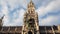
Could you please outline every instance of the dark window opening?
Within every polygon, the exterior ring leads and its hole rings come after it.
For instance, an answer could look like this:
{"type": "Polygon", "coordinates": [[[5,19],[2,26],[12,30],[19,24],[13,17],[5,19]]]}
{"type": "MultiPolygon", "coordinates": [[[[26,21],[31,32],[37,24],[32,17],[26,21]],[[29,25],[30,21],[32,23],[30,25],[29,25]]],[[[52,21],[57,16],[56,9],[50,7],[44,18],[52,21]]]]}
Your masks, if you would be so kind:
{"type": "Polygon", "coordinates": [[[54,31],[55,30],[58,30],[57,26],[53,26],[54,31]]]}
{"type": "Polygon", "coordinates": [[[47,25],[46,30],[52,30],[52,29],[49,25],[48,27],[47,25]]]}
{"type": "Polygon", "coordinates": [[[52,33],[46,33],[49,34],[54,34],[52,33]]]}
{"type": "Polygon", "coordinates": [[[3,31],[8,31],[9,27],[3,27],[3,31]]]}
{"type": "Polygon", "coordinates": [[[14,33],[17,34],[22,34],[20,33],[14,33]]]}
{"type": "Polygon", "coordinates": [[[45,31],[45,26],[41,26],[39,27],[40,31],[45,31]]]}
{"type": "Polygon", "coordinates": [[[2,27],[0,27],[0,32],[2,29],[2,27]]]}
{"type": "Polygon", "coordinates": [[[7,33],[10,34],[16,34],[14,33],[7,33]]]}
{"type": "Polygon", "coordinates": [[[47,34],[45,33],[39,33],[42,34],[47,34]]]}
{"type": "Polygon", "coordinates": [[[31,30],[30,32],[29,30],[28,34],[32,34],[31,30]]]}
{"type": "Polygon", "coordinates": [[[6,33],[0,33],[1,34],[8,34],[6,33]]]}
{"type": "Polygon", "coordinates": [[[10,27],[10,31],[15,31],[15,27],[10,27]]]}
{"type": "Polygon", "coordinates": [[[33,18],[32,18],[28,20],[29,24],[33,25],[35,21],[34,20],[33,18]]]}
{"type": "Polygon", "coordinates": [[[18,32],[22,31],[22,27],[17,27],[16,31],[18,32]]]}

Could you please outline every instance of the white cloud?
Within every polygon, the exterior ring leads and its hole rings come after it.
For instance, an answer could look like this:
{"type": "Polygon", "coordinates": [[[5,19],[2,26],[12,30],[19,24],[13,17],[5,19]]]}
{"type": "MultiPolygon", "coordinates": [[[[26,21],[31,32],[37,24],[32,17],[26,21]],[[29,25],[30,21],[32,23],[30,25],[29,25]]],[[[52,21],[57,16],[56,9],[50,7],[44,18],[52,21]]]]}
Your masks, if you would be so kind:
{"type": "Polygon", "coordinates": [[[4,25],[5,24],[9,22],[9,18],[8,13],[9,15],[8,7],[5,5],[7,5],[6,2],[2,1],[1,0],[2,9],[0,13],[2,13],[0,15],[3,15],[1,16],[5,15],[3,21],[3,27],[4,25]]]}
{"type": "Polygon", "coordinates": [[[57,13],[59,8],[60,10],[60,0],[57,0],[53,1],[49,3],[47,4],[49,5],[39,7],[36,11],[38,12],[39,17],[42,17],[40,16],[44,17],[46,14],[47,16],[47,17],[43,19],[39,19],[40,21],[39,20],[39,25],[54,25],[55,24],[55,25],[58,24],[59,24],[58,21],[59,18],[58,18],[60,15],[58,17],[54,16],[51,16],[47,15],[49,12],[51,12],[51,13],[57,11],[57,13]],[[55,21],[56,23],[54,23],[55,21]],[[52,22],[53,22],[53,23],[52,24],[52,22]]]}
{"type": "MultiPolygon", "coordinates": [[[[18,4],[20,7],[23,7],[23,8],[28,8],[26,7],[28,3],[28,1],[25,0],[18,0],[18,1],[17,0],[1,0],[1,3],[0,3],[2,6],[3,9],[2,9],[2,12],[0,12],[0,15],[5,14],[5,16],[3,20],[4,20],[4,26],[16,26],[16,25],[18,26],[23,24],[23,15],[24,15],[25,11],[24,9],[20,9],[16,11],[13,13],[13,16],[14,18],[11,19],[12,21],[10,22],[10,18],[11,16],[9,16],[9,14],[10,12],[9,11],[11,9],[12,12],[15,8],[17,8],[18,4]],[[7,5],[9,5],[10,6],[10,9],[8,9],[7,5]],[[16,17],[17,17],[17,18],[16,17]]],[[[55,0],[50,2],[50,3],[46,4],[46,6],[43,6],[42,5],[36,10],[38,12],[40,18],[40,16],[43,16],[46,15],[48,12],[55,12],[53,10],[57,10],[60,9],[60,0],[55,0]]],[[[56,21],[56,20],[59,20],[57,19],[58,17],[55,16],[49,16],[47,18],[41,19],[41,21],[38,22],[42,25],[52,24],[52,22],[56,21]],[[48,23],[46,24],[46,23],[48,23]]],[[[36,4],[35,2],[40,1],[38,0],[36,1],[36,0],[32,0],[35,1],[34,3],[36,4]]],[[[44,3],[43,4],[44,5],[44,3]]],[[[42,4],[42,3],[41,3],[42,4]]]]}
{"type": "Polygon", "coordinates": [[[18,4],[20,7],[26,8],[27,7],[27,3],[29,3],[25,0],[17,0],[19,1],[15,0],[5,0],[6,3],[10,5],[11,10],[12,10],[17,7],[18,4]]]}
{"type": "Polygon", "coordinates": [[[60,24],[59,21],[60,23],[59,19],[60,21],[60,16],[59,15],[57,16],[48,16],[48,17],[43,19],[39,22],[40,24],[38,25],[56,25],[60,24]]]}
{"type": "Polygon", "coordinates": [[[56,0],[51,2],[48,4],[49,5],[39,7],[36,11],[40,14],[38,15],[43,15],[48,13],[49,12],[54,11],[52,10],[56,10],[60,8],[60,1],[59,3],[60,0],[56,0]]]}
{"type": "MultiPolygon", "coordinates": [[[[18,14],[18,18],[17,19],[13,19],[13,22],[16,23],[18,23],[14,25],[19,25],[17,24],[23,25],[23,17],[25,16],[23,16],[25,12],[25,10],[24,9],[20,9],[20,11],[17,11],[16,15],[17,14],[18,14]]],[[[15,17],[14,16],[14,18],[15,18],[15,17]]]]}
{"type": "Polygon", "coordinates": [[[9,16],[8,12],[9,14],[7,7],[6,6],[2,9],[2,13],[4,16],[3,23],[3,27],[5,23],[6,25],[9,21],[9,16]]]}
{"type": "Polygon", "coordinates": [[[15,12],[14,13],[13,17],[15,18],[11,19],[12,20],[10,24],[10,22],[4,24],[4,26],[19,26],[23,25],[23,16],[25,12],[25,10],[23,9],[21,9],[15,12]],[[18,13],[18,17],[17,15],[18,13]],[[19,18],[16,18],[17,17],[19,18]]]}
{"type": "Polygon", "coordinates": [[[55,18],[57,17],[49,16],[46,18],[41,20],[40,23],[42,25],[51,25],[53,23],[51,22],[57,19],[55,18]]]}
{"type": "Polygon", "coordinates": [[[27,3],[25,2],[27,1],[21,0],[16,1],[18,0],[1,0],[0,6],[1,4],[2,6],[2,12],[1,10],[0,15],[5,15],[3,21],[4,21],[3,24],[4,22],[3,26],[9,26],[18,25],[22,25],[23,23],[22,24],[23,20],[24,9],[20,9],[20,11],[17,11],[17,13],[16,12],[16,10],[13,17],[15,18],[11,19],[12,21],[12,23],[10,23],[10,17],[12,16],[9,16],[10,11],[9,10],[11,9],[12,11],[13,9],[18,8],[15,6],[19,5],[25,8],[25,7],[27,3]],[[17,15],[15,15],[18,14],[18,18],[16,19],[15,19],[17,15]],[[9,8],[8,10],[8,5],[9,5],[10,9],[9,8]],[[22,3],[23,3],[23,4],[22,5],[22,3]],[[25,3],[26,3],[26,4],[25,4],[25,3]]]}

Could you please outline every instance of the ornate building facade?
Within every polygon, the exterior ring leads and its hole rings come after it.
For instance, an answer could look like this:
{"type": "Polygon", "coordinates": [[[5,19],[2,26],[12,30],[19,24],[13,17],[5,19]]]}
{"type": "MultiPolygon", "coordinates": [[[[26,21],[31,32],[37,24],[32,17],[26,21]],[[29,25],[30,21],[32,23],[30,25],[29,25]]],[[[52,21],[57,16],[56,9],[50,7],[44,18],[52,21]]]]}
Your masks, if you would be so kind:
{"type": "Polygon", "coordinates": [[[38,13],[36,12],[35,11],[35,7],[33,2],[31,0],[30,3],[28,5],[27,10],[24,15],[24,19],[23,22],[24,20],[24,25],[22,26],[1,26],[4,24],[2,23],[3,17],[0,19],[0,34],[60,34],[60,25],[56,26],[55,25],[53,26],[39,26],[38,22],[39,23],[38,17],[38,13]]]}
{"type": "Polygon", "coordinates": [[[39,28],[38,19],[38,15],[35,11],[35,7],[32,1],[28,4],[28,8],[27,11],[24,15],[24,21],[23,30],[22,34],[39,34],[39,28]]]}

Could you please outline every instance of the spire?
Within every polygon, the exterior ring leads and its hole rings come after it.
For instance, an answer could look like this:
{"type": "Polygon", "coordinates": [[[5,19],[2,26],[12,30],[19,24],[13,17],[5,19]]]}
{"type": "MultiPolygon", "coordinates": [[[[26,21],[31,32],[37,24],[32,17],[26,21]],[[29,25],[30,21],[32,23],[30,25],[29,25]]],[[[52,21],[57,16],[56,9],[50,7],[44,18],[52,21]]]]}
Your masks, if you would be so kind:
{"type": "Polygon", "coordinates": [[[29,1],[32,2],[32,0],[29,1]]]}
{"type": "Polygon", "coordinates": [[[28,9],[30,7],[34,7],[34,4],[32,0],[30,0],[30,3],[28,5],[28,9]]]}
{"type": "Polygon", "coordinates": [[[32,0],[29,1],[32,2],[32,0]]]}
{"type": "Polygon", "coordinates": [[[34,13],[35,12],[35,8],[34,4],[32,0],[29,1],[31,2],[29,2],[27,10],[28,10],[27,13],[34,13]]]}

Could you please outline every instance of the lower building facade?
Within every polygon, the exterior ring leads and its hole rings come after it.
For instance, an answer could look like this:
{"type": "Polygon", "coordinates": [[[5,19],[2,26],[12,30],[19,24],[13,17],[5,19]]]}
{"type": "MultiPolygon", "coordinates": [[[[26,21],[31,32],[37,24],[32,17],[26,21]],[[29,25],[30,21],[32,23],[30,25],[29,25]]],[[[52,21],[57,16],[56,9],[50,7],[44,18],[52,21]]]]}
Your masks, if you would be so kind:
{"type": "MultiPolygon", "coordinates": [[[[2,26],[4,27],[0,27],[0,34],[22,34],[22,26],[2,26]]],[[[39,34],[60,34],[60,26],[54,26],[56,25],[52,26],[39,26],[39,34]]],[[[33,34],[31,32],[28,34],[33,34]]]]}

